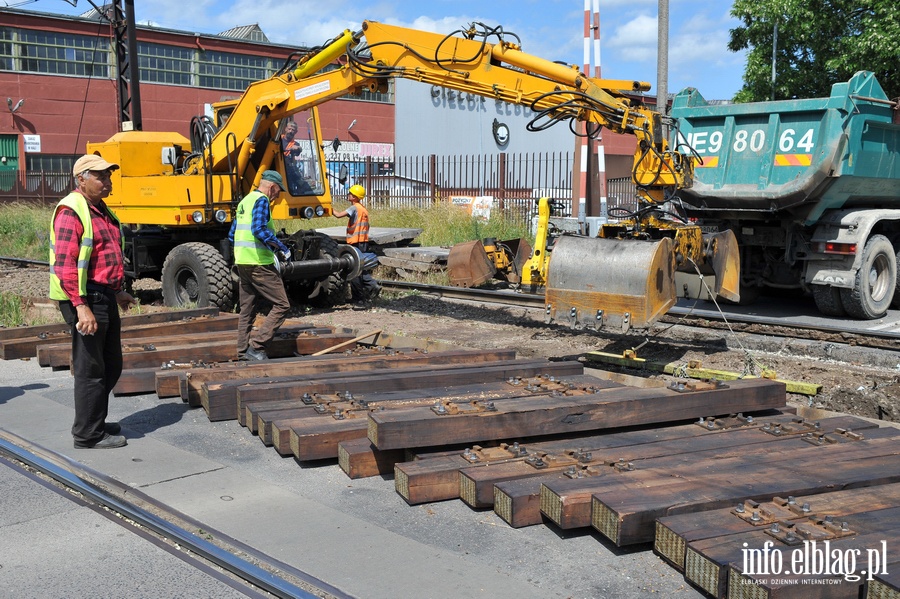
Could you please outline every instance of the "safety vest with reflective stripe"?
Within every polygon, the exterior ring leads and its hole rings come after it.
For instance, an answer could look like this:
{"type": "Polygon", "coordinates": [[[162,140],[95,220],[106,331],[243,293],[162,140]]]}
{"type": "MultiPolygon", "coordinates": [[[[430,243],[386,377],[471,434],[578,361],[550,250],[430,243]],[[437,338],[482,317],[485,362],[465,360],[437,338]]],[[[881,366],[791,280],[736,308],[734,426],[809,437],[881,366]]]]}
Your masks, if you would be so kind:
{"type": "MultiPolygon", "coordinates": [[[[64,206],[73,210],[79,218],[84,230],[82,235],[77,263],[77,274],[79,293],[82,297],[87,295],[88,268],[93,247],[93,228],[89,205],[87,200],[81,193],[72,192],[61,200],[56,207],[51,221],[49,259],[50,267],[50,290],[49,295],[51,299],[59,301],[71,299],[66,294],[62,288],[61,282],[55,273],[56,251],[55,229],[53,225],[60,208],[64,206]]],[[[120,238],[124,252],[124,237],[120,221],[108,206],[104,205],[107,213],[120,229],[120,238]]]]}
{"type": "Polygon", "coordinates": [[[363,243],[369,241],[369,216],[366,208],[360,202],[353,205],[355,209],[355,215],[348,224],[346,232],[346,243],[353,244],[363,243]]]}
{"type": "MultiPolygon", "coordinates": [[[[274,264],[275,260],[274,252],[265,244],[259,241],[251,232],[253,208],[257,200],[261,198],[268,200],[267,196],[257,190],[246,195],[239,204],[236,211],[236,222],[234,238],[234,252],[235,264],[252,265],[263,265],[274,264]]],[[[267,228],[274,233],[274,226],[270,215],[267,228]]]]}

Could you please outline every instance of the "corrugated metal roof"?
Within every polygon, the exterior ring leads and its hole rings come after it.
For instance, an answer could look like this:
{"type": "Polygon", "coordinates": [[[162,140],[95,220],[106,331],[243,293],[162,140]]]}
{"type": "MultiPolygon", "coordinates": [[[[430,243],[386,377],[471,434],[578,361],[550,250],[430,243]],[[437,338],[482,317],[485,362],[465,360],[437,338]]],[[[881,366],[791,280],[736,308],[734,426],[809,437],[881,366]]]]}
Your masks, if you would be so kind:
{"type": "Polygon", "coordinates": [[[269,43],[269,40],[258,24],[251,24],[253,25],[238,26],[222,32],[218,34],[219,36],[231,38],[251,41],[269,43]]]}

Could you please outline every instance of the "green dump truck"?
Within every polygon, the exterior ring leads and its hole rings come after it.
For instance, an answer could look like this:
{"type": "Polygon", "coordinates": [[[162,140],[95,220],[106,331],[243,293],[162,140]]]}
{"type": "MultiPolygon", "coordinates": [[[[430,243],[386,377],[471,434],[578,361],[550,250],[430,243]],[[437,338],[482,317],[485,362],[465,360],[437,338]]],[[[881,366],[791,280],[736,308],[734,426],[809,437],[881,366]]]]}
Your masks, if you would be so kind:
{"type": "Polygon", "coordinates": [[[897,281],[900,244],[900,117],[897,100],[890,101],[871,72],[858,72],[849,82],[834,84],[830,97],[741,104],[710,104],[692,87],[675,96],[671,113],[678,123],[680,137],[696,150],[698,160],[693,187],[681,191],[683,213],[709,231],[733,230],[741,253],[741,297],[750,302],[764,288],[798,289],[811,293],[820,312],[827,315],[871,319],[882,317],[891,306],[900,308],[900,286],[897,281]]]}

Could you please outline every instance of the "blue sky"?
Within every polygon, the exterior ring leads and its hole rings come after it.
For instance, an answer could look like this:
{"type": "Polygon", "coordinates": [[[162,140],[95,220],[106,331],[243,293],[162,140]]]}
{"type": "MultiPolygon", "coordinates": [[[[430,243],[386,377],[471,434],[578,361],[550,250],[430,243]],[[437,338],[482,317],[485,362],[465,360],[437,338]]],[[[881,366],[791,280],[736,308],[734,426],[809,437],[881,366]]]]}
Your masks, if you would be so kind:
{"type": "MultiPolygon", "coordinates": [[[[203,33],[217,33],[236,26],[257,23],[274,43],[316,46],[346,29],[358,30],[363,18],[447,34],[476,20],[499,26],[520,36],[524,51],[544,58],[583,65],[583,20],[584,0],[402,0],[366,2],[337,0],[165,0],[134,0],[137,21],[161,27],[203,33]]],[[[689,86],[699,89],[706,99],[729,99],[740,89],[745,56],[727,51],[728,30],[740,24],[728,15],[732,3],[713,0],[669,0],[669,66],[668,89],[671,94],[689,86]]],[[[657,16],[659,0],[600,0],[602,77],[612,79],[635,79],[650,82],[654,93],[657,85],[657,16]]],[[[64,0],[7,0],[6,4],[29,10],[62,14],[80,14],[92,8],[86,0],[78,0],[76,8],[64,0]]]]}

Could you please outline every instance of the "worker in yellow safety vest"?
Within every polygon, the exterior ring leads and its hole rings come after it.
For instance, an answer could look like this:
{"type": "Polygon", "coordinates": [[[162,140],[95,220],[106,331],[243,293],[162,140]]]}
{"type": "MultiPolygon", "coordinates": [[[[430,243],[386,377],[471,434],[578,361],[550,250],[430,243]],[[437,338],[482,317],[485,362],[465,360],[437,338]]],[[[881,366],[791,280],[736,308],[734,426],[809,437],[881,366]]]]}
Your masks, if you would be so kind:
{"type": "Polygon", "coordinates": [[[281,262],[290,262],[291,250],[277,238],[271,216],[270,202],[274,201],[284,189],[284,182],[281,174],[273,170],[266,170],[262,174],[257,188],[246,195],[238,205],[229,238],[233,245],[235,263],[239,278],[240,306],[237,347],[239,357],[249,360],[268,360],[265,347],[286,318],[290,305],[283,282],[276,266],[276,251],[281,262]],[[262,307],[262,300],[266,300],[272,305],[264,321],[251,338],[255,318],[262,307]]]}

